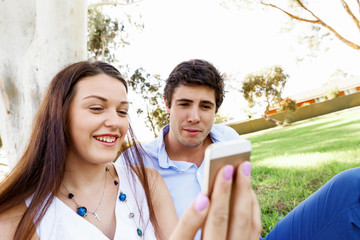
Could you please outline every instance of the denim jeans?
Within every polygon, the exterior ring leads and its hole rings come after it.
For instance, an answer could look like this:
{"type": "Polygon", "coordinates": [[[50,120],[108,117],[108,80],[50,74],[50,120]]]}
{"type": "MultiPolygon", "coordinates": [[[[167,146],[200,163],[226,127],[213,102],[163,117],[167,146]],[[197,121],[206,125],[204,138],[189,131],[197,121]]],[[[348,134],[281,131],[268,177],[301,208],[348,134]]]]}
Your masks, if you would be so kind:
{"type": "Polygon", "coordinates": [[[351,240],[360,239],[360,167],[342,171],[335,176],[317,191],[291,211],[288,215],[281,219],[268,235],[263,240],[320,240],[324,239],[329,240],[351,240]]]}

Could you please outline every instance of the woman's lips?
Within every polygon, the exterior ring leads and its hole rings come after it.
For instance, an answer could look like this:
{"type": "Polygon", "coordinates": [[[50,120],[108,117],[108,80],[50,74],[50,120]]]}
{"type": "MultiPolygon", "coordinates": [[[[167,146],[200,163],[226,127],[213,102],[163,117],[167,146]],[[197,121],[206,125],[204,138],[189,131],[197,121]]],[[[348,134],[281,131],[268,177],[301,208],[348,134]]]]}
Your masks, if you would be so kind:
{"type": "Polygon", "coordinates": [[[106,146],[112,146],[116,145],[117,141],[119,137],[116,135],[99,135],[97,136],[93,136],[95,137],[93,138],[102,144],[106,146]]]}

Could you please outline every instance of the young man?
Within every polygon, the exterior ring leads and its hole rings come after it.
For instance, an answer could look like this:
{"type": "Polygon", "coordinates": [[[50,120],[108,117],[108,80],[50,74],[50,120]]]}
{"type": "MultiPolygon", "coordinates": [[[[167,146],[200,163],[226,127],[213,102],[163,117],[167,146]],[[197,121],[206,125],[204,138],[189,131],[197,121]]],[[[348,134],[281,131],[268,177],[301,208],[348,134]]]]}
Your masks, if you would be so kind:
{"type": "MultiPolygon", "coordinates": [[[[170,117],[170,124],[164,127],[158,138],[144,147],[150,157],[150,161],[163,177],[168,187],[174,202],[178,216],[182,216],[184,212],[191,204],[203,187],[203,175],[204,171],[203,160],[206,147],[213,142],[227,141],[239,138],[238,134],[232,129],[223,125],[214,124],[215,115],[222,103],[224,95],[224,80],[213,65],[203,60],[191,60],[183,62],[176,66],[167,79],[164,94],[166,109],[170,117]]],[[[265,240],[280,239],[360,239],[360,167],[341,172],[282,219],[266,237],[265,240]]]]}
{"type": "Polygon", "coordinates": [[[213,142],[227,141],[239,138],[239,135],[231,128],[224,125],[214,125],[215,115],[223,101],[224,95],[224,81],[221,75],[213,65],[203,60],[190,60],[179,64],[171,73],[168,77],[164,91],[164,98],[166,109],[170,118],[170,124],[164,127],[158,138],[144,146],[152,160],[153,166],[163,177],[174,201],[177,213],[180,218],[196,197],[203,188],[203,181],[204,169],[203,160],[206,147],[213,142]]]}

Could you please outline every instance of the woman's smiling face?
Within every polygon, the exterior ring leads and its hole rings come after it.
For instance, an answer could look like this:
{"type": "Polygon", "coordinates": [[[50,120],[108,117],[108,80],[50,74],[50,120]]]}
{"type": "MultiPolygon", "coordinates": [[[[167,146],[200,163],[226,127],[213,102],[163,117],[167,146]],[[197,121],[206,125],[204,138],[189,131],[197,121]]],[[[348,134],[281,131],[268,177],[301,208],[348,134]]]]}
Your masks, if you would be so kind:
{"type": "Polygon", "coordinates": [[[69,147],[69,152],[68,159],[95,164],[100,164],[109,162],[115,159],[129,127],[128,112],[129,106],[126,89],[123,83],[119,80],[104,74],[100,74],[94,76],[82,78],[77,84],[75,94],[69,106],[68,119],[68,124],[70,136],[69,147]]]}

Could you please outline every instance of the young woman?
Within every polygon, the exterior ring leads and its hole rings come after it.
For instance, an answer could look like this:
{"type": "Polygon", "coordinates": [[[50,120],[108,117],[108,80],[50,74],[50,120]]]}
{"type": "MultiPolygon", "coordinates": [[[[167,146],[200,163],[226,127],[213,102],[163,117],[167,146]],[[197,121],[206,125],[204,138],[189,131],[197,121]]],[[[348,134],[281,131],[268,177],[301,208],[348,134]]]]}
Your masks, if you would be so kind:
{"type": "Polygon", "coordinates": [[[80,62],[69,66],[57,74],[50,85],[36,117],[35,123],[27,149],[18,164],[6,180],[2,183],[0,193],[0,212],[5,216],[11,217],[11,221],[7,221],[7,232],[16,239],[25,239],[33,236],[37,227],[37,236],[44,239],[66,239],[70,237],[74,239],[113,239],[124,234],[128,239],[141,237],[152,238],[167,238],[173,229],[177,221],[173,204],[161,177],[146,171],[140,158],[141,149],[135,146],[131,158],[126,156],[127,164],[139,166],[131,168],[110,163],[116,158],[125,138],[133,144],[136,142],[130,126],[127,114],[129,107],[126,82],[115,68],[108,64],[100,62],[80,62]],[[158,217],[166,210],[168,219],[158,217]],[[155,204],[160,204],[159,198],[161,198],[161,208],[155,204]]]}
{"type": "Polygon", "coordinates": [[[127,85],[120,73],[112,66],[103,62],[89,62],[85,61],[70,65],[58,73],[51,82],[35,120],[30,142],[20,160],[9,176],[0,185],[0,239],[141,239],[191,239],[206,220],[203,236],[210,236],[206,239],[223,239],[227,235],[236,237],[240,235],[254,239],[258,238],[261,227],[260,216],[256,198],[251,189],[249,163],[239,168],[237,182],[239,199],[243,199],[233,209],[240,214],[229,214],[229,201],[234,170],[232,166],[226,166],[218,174],[210,206],[209,200],[204,194],[200,194],[178,225],[175,209],[165,183],[159,174],[153,170],[145,168],[141,157],[144,153],[140,145],[137,145],[128,118],[129,103],[127,99],[127,85]],[[134,146],[124,157],[126,164],[112,164],[125,140],[134,146]],[[227,221],[230,216],[233,216],[231,221],[227,221]]]}

